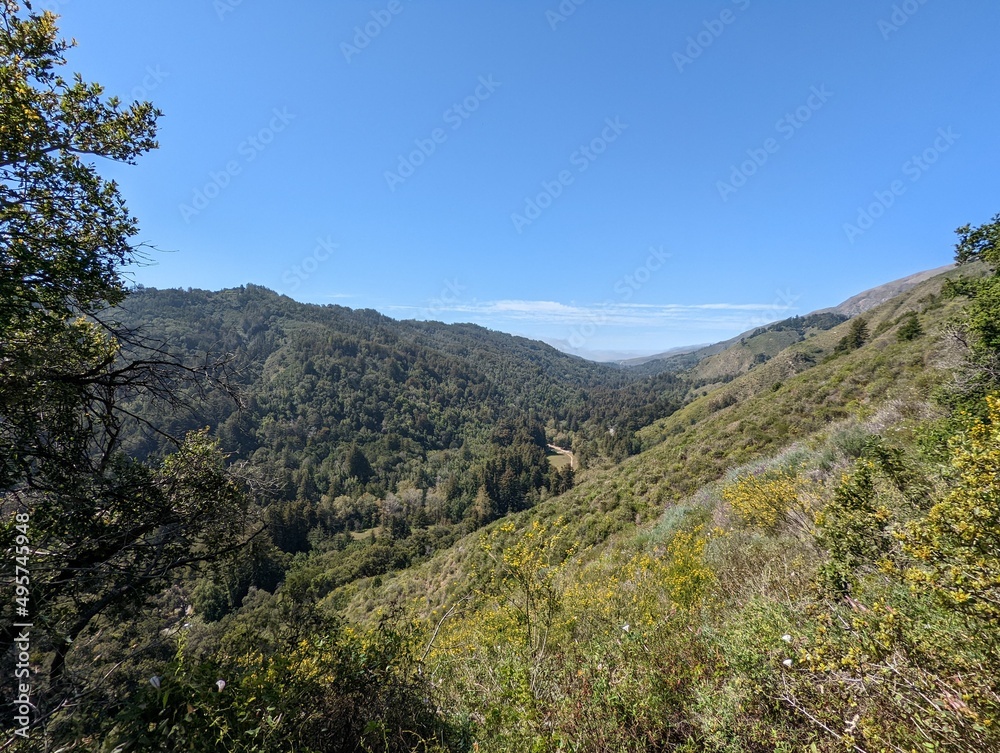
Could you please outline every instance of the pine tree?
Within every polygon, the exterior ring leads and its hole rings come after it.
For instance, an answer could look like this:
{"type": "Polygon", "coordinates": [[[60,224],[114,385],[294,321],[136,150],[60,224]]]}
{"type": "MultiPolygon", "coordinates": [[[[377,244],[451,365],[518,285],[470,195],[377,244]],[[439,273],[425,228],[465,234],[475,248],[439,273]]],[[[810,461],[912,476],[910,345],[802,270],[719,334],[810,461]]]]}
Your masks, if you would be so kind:
{"type": "Polygon", "coordinates": [[[858,317],[852,320],[847,334],[841,339],[835,349],[835,353],[846,353],[861,348],[867,341],[869,337],[869,330],[867,321],[862,317],[858,317]]]}

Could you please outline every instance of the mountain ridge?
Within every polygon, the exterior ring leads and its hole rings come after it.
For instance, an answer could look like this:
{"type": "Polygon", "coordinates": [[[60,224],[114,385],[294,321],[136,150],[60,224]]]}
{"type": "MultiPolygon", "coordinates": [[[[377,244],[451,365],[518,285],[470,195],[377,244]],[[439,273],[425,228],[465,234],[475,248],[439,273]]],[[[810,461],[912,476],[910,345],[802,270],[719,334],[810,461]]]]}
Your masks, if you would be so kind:
{"type": "MultiPolygon", "coordinates": [[[[919,272],[870,288],[852,296],[835,306],[818,309],[799,316],[804,317],[821,314],[832,313],[852,317],[864,312],[928,279],[944,273],[954,268],[954,263],[919,272]]],[[[610,361],[619,365],[629,367],[643,366],[655,361],[661,360],[673,363],[672,359],[681,356],[694,354],[701,359],[712,355],[749,336],[760,329],[777,323],[778,321],[753,328],[728,339],[714,343],[676,347],[660,353],[632,358],[610,361]]]]}

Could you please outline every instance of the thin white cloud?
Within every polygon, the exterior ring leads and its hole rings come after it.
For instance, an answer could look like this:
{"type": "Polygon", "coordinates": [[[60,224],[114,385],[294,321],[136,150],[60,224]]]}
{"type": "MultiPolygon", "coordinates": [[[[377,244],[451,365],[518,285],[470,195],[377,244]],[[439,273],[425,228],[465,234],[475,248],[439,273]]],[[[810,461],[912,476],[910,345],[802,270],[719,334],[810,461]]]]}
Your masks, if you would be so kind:
{"type": "Polygon", "coordinates": [[[571,326],[589,323],[605,327],[649,328],[687,326],[727,327],[744,325],[750,326],[781,318],[794,310],[793,306],[781,303],[742,303],[660,304],[613,302],[582,305],[543,300],[504,299],[493,301],[465,301],[449,302],[435,301],[426,306],[393,306],[387,307],[405,317],[423,319],[469,320],[481,323],[504,321],[529,322],[536,325],[552,325],[571,326]]]}

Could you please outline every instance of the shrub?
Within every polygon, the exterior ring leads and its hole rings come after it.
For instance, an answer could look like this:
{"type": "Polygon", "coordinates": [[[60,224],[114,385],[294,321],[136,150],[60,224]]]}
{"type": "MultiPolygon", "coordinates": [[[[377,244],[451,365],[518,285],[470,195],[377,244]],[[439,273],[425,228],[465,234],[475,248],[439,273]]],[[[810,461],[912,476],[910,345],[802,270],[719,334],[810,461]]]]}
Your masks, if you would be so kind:
{"type": "Polygon", "coordinates": [[[784,471],[770,470],[760,474],[742,476],[722,490],[722,495],[742,522],[749,526],[764,530],[772,530],[787,519],[790,514],[801,511],[800,494],[803,488],[803,482],[797,475],[784,471]]]}
{"type": "Polygon", "coordinates": [[[909,312],[901,318],[901,323],[900,327],[897,331],[896,336],[898,342],[912,341],[924,333],[916,312],[909,312]]]}
{"type": "Polygon", "coordinates": [[[120,753],[177,750],[236,753],[276,753],[290,749],[318,753],[362,750],[382,753],[441,750],[438,742],[452,738],[452,732],[435,712],[428,683],[413,670],[411,633],[385,622],[377,629],[361,633],[345,626],[332,626],[321,634],[308,634],[296,639],[290,633],[277,652],[248,648],[235,656],[220,652],[210,661],[198,661],[186,656],[182,645],[175,660],[141,688],[96,750],[120,753]]]}
{"type": "Polygon", "coordinates": [[[966,431],[957,434],[950,442],[953,475],[951,491],[921,518],[911,523],[901,535],[905,550],[918,561],[908,572],[908,577],[916,586],[933,594],[959,610],[994,620],[1000,618],[1000,396],[991,396],[986,399],[989,407],[989,423],[977,419],[966,431]]]}

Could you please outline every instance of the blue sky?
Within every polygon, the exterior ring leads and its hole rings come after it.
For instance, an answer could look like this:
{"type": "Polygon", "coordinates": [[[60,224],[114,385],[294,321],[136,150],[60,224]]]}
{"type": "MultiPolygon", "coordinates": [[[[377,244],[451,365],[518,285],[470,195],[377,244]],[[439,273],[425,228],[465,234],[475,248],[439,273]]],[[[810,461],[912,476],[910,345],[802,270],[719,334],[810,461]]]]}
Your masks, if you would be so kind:
{"type": "Polygon", "coordinates": [[[142,225],[141,239],[161,249],[134,277],[145,286],[219,289],[253,282],[305,301],[375,308],[393,317],[469,321],[587,351],[655,352],[679,345],[720,340],[769,320],[836,304],[857,291],[951,261],[955,226],[985,222],[1000,209],[998,190],[1000,99],[1000,5],[992,0],[641,2],[637,1],[273,0],[40,0],[34,5],[60,13],[62,32],[78,41],[69,65],[125,99],[151,99],[162,111],[159,149],[132,167],[106,165],[142,225]]]}

